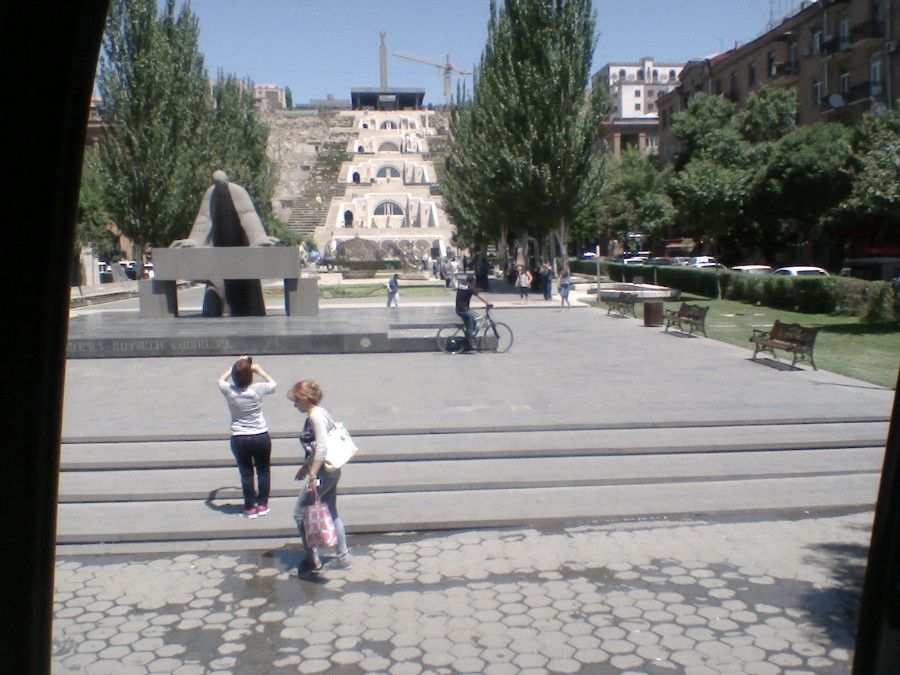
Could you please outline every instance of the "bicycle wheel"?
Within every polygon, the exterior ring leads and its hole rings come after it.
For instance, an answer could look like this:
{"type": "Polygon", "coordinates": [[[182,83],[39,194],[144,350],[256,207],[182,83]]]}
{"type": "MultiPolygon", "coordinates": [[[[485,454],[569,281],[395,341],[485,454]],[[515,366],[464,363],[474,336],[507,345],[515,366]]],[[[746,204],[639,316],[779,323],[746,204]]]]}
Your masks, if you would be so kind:
{"type": "Polygon", "coordinates": [[[437,334],[436,339],[438,347],[442,352],[449,354],[456,354],[462,352],[466,347],[465,331],[462,324],[452,323],[440,328],[437,334]]]}
{"type": "Polygon", "coordinates": [[[511,347],[513,342],[513,334],[511,329],[507,324],[500,322],[493,322],[486,327],[481,339],[481,348],[499,353],[507,352],[511,347]]]}

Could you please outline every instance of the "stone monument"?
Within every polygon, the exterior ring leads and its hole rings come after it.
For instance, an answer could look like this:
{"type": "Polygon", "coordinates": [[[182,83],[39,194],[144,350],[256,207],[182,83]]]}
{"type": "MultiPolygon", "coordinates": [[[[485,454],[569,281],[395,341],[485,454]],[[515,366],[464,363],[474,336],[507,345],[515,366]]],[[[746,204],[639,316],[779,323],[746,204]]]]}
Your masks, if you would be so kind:
{"type": "MultiPolygon", "coordinates": [[[[171,248],[218,247],[271,247],[279,245],[279,240],[267,234],[250,196],[244,188],[231,182],[224,171],[218,170],[213,173],[213,185],[208,188],[203,197],[189,236],[172,243],[171,248]]],[[[202,316],[221,316],[225,313],[235,316],[262,316],[266,314],[260,279],[240,279],[208,278],[203,304],[202,316]]]]}

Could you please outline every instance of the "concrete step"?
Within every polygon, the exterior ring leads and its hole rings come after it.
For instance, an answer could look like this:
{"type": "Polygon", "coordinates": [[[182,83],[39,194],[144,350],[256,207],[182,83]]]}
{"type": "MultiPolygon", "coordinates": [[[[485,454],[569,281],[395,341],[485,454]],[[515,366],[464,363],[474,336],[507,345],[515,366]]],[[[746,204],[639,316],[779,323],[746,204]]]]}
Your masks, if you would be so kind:
{"type": "MultiPolygon", "coordinates": [[[[799,423],[769,424],[738,423],[703,426],[668,426],[611,428],[600,424],[593,428],[549,428],[545,426],[484,429],[441,428],[423,429],[350,429],[361,451],[354,460],[355,464],[383,462],[602,455],[629,455],[818,449],[864,447],[884,447],[888,428],[886,420],[857,422],[820,420],[799,423]]],[[[61,449],[61,472],[123,469],[157,469],[234,466],[226,435],[175,438],[162,435],[156,438],[133,440],[115,438],[65,439],[61,449]]],[[[294,432],[273,430],[272,464],[295,465],[302,454],[294,432]]]]}
{"type": "MultiPolygon", "coordinates": [[[[804,423],[740,424],[638,428],[465,430],[448,428],[429,434],[373,429],[355,436],[362,450],[342,476],[340,507],[351,533],[519,525],[553,521],[594,521],[610,518],[809,509],[843,509],[870,506],[874,503],[887,429],[886,421],[855,422],[822,420],[804,423]]],[[[156,542],[161,548],[176,542],[209,542],[295,536],[292,509],[299,487],[293,479],[301,459],[297,440],[278,432],[273,442],[272,515],[252,521],[240,519],[241,499],[238,474],[225,437],[198,439],[63,443],[57,539],[61,545],[94,545],[106,542],[156,542]]]]}
{"type": "MultiPolygon", "coordinates": [[[[349,494],[340,498],[340,511],[348,532],[394,532],[427,530],[487,528],[555,523],[584,524],[610,519],[690,516],[696,518],[710,515],[871,508],[876,498],[879,478],[875,473],[806,477],[547,488],[460,490],[427,493],[413,492],[349,494]]],[[[171,543],[189,541],[208,546],[222,540],[296,537],[296,526],[292,516],[295,497],[278,497],[270,501],[271,515],[249,521],[239,516],[240,503],[198,500],[157,502],[93,503],[66,504],[59,509],[57,529],[59,545],[70,545],[124,542],[153,542],[159,551],[171,543]]]]}
{"type": "MultiPolygon", "coordinates": [[[[884,447],[846,449],[782,451],[722,452],[700,458],[695,454],[675,454],[655,456],[637,455],[522,457],[506,459],[424,460],[406,462],[353,462],[342,475],[341,494],[371,494],[524,488],[616,485],[650,483],[684,483],[700,481],[875,473],[881,470],[884,447]]],[[[59,498],[61,503],[203,500],[241,500],[238,473],[232,461],[230,466],[138,470],[66,471],[60,475],[59,498]]],[[[296,495],[298,486],[294,479],[300,462],[272,467],[272,495],[276,497],[296,495]]]]}

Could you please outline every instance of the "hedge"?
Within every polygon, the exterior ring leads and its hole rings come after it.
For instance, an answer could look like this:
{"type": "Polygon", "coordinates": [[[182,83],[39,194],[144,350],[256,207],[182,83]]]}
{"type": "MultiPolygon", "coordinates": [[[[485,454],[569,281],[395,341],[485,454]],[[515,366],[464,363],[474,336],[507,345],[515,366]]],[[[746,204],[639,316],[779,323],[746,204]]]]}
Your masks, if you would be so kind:
{"type": "MultiPolygon", "coordinates": [[[[603,261],[600,270],[612,281],[634,282],[635,277],[641,277],[645,282],[678,289],[682,292],[712,298],[721,298],[804,313],[841,314],[856,316],[871,322],[900,322],[900,292],[889,283],[880,281],[869,282],[857,279],[837,276],[806,276],[796,277],[767,274],[750,274],[725,270],[699,269],[681,266],[625,265],[603,261]]],[[[596,261],[571,261],[570,269],[585,274],[596,274],[596,261]]]]}

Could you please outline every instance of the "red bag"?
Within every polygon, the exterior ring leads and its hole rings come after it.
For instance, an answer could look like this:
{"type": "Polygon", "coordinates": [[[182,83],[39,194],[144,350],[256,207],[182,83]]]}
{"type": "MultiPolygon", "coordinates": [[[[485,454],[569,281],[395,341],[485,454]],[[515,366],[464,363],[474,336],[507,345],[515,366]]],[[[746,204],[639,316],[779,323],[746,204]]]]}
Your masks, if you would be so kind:
{"type": "Polygon", "coordinates": [[[327,505],[319,500],[318,491],[314,491],[314,502],[304,508],[303,521],[304,530],[306,535],[306,546],[314,548],[334,548],[337,544],[337,537],[333,521],[327,505]]]}

